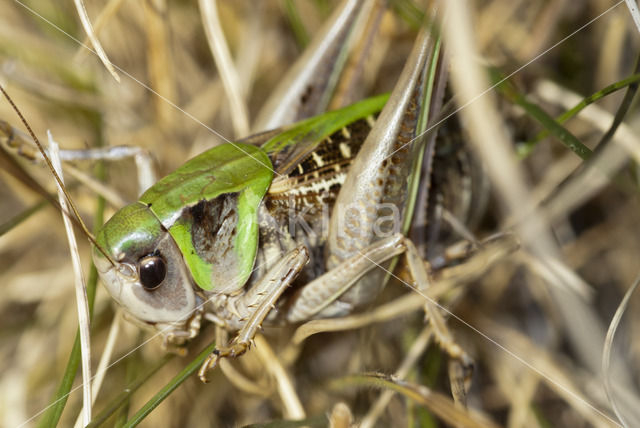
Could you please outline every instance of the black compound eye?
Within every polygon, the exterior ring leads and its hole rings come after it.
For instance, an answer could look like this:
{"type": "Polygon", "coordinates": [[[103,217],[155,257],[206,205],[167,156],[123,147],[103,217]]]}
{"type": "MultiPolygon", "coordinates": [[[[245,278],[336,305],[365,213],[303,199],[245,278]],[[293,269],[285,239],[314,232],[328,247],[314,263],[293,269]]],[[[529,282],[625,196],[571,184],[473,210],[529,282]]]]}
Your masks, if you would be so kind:
{"type": "Polygon", "coordinates": [[[166,263],[163,258],[157,255],[145,256],[139,261],[138,265],[140,280],[143,287],[148,291],[155,290],[163,281],[166,275],[166,263]]]}

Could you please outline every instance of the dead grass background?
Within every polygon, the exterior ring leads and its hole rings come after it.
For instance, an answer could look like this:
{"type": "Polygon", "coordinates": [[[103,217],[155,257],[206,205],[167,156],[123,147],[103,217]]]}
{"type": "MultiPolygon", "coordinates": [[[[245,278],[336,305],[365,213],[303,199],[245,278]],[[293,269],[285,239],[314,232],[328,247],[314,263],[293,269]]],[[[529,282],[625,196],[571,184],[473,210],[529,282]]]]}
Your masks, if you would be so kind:
{"type": "MultiPolygon", "coordinates": [[[[150,150],[161,173],[168,173],[194,154],[223,141],[148,89],[143,84],[227,138],[237,138],[222,83],[212,60],[196,2],[148,0],[139,2],[112,1],[100,25],[103,3],[87,2],[87,10],[110,60],[120,68],[121,83],[116,83],[96,57],[77,43],[86,39],[72,2],[5,1],[0,12],[0,78],[40,137],[49,129],[65,149],[99,145],[136,145],[150,150]]],[[[637,167],[631,165],[608,177],[602,187],[574,205],[556,199],[550,232],[559,249],[558,257],[587,290],[586,306],[603,331],[590,331],[578,312],[559,304],[552,290],[558,278],[544,277],[535,260],[519,252],[505,258],[481,278],[466,285],[449,308],[458,316],[539,370],[534,371],[453,318],[451,324],[457,340],[477,361],[468,404],[504,426],[609,426],[613,424],[581,400],[611,416],[598,369],[603,333],[623,295],[638,274],[640,246],[637,167]],[[568,330],[581,331],[584,348],[577,347],[568,330]]],[[[72,345],[77,323],[69,257],[60,214],[47,206],[0,238],[0,420],[3,426],[18,426],[47,405],[58,383],[72,345]]],[[[550,51],[545,50],[613,5],[608,1],[471,1],[472,31],[481,56],[472,60],[497,67],[507,75],[540,54],[539,58],[512,77],[518,88],[554,116],[563,111],[561,99],[541,98],[537,84],[548,80],[583,97],[633,73],[640,37],[623,3],[550,51]]],[[[308,416],[323,414],[343,400],[360,421],[381,391],[365,388],[327,389],[326,381],[351,373],[395,371],[422,327],[421,315],[415,315],[348,333],[327,334],[308,342],[291,373],[308,416]]],[[[302,48],[286,12],[286,2],[218,2],[222,26],[236,65],[250,120],[302,48]]],[[[261,378],[267,398],[238,392],[218,371],[208,386],[190,378],[143,422],[143,426],[230,426],[282,418],[281,404],[270,380],[261,378]]],[[[397,0],[385,16],[364,76],[368,94],[391,90],[415,36],[411,12],[403,19],[408,1],[397,0]]],[[[521,164],[533,196],[549,194],[580,163],[580,158],[549,137],[521,164]]],[[[152,341],[109,370],[93,411],[99,411],[131,380],[162,357],[159,340],[152,341]]],[[[637,297],[626,313],[614,352],[623,357],[630,388],[638,388],[637,297]]],[[[5,223],[41,198],[3,171],[0,175],[0,223],[5,223]]],[[[434,346],[417,361],[411,380],[448,395],[446,363],[434,346]]],[[[523,110],[500,98],[499,109],[510,142],[527,141],[541,129],[523,110]]],[[[103,350],[115,308],[102,288],[98,289],[92,328],[94,366],[103,350]]],[[[385,411],[379,426],[427,425],[429,416],[396,394],[385,411]]],[[[129,409],[137,410],[190,360],[176,357],[134,395],[129,409]]],[[[312,35],[335,6],[333,1],[294,2],[305,30],[312,35]]],[[[132,161],[108,165],[108,183],[128,200],[136,199],[132,161]]],[[[591,149],[603,133],[589,118],[571,120],[566,127],[591,149]]],[[[114,356],[125,355],[147,336],[126,322],[120,329],[114,356]]],[[[73,191],[86,220],[92,218],[96,196],[80,183],[73,191]]],[[[79,389],[71,395],[60,426],[72,426],[82,402],[79,389]]],[[[478,236],[494,232],[506,221],[497,201],[478,236]]],[[[252,376],[263,372],[258,359],[248,354],[239,365],[252,376]]],[[[49,173],[27,162],[26,169],[53,191],[49,173]]],[[[623,91],[599,101],[599,107],[614,114],[623,91]]],[[[0,118],[18,127],[18,120],[5,102],[1,102],[0,118]]],[[[632,139],[638,126],[636,107],[624,119],[632,139]]],[[[276,351],[286,336],[273,329],[266,331],[276,351]]],[[[89,265],[89,245],[79,240],[85,268],[89,265]]],[[[212,331],[207,329],[199,346],[211,339],[212,331]]],[[[390,299],[397,294],[397,288],[380,299],[390,299]]]]}

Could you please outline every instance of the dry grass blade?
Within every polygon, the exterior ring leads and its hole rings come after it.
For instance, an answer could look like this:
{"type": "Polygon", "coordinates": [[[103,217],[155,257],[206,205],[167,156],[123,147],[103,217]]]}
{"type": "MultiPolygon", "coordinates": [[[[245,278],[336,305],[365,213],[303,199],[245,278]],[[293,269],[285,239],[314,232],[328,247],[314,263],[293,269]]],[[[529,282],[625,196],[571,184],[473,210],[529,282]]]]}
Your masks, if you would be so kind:
{"type": "Polygon", "coordinates": [[[86,11],[83,0],[74,0],[75,7],[80,18],[81,22],[95,52],[98,56],[109,72],[117,82],[120,82],[120,78],[95,34],[89,17],[86,11]]]}
{"type": "MultiPolygon", "coordinates": [[[[121,7],[124,0],[109,0],[96,19],[94,25],[92,26],[94,34],[98,34],[103,27],[117,12],[121,7]]],[[[77,62],[87,54],[87,49],[80,47],[73,58],[77,62]]],[[[85,45],[90,41],[88,37],[83,40],[82,44],[85,45]]]]}
{"type": "Polygon", "coordinates": [[[103,197],[114,207],[121,207],[126,205],[126,201],[115,191],[84,172],[68,164],[67,169],[70,175],[71,175],[97,194],[103,197]]]}
{"type": "MultiPolygon", "coordinates": [[[[91,393],[91,361],[89,321],[90,317],[88,301],[85,282],[81,267],[80,258],[76,241],[71,222],[68,216],[63,213],[63,219],[68,239],[74,273],[78,320],[79,327],[82,359],[81,362],[83,378],[83,410],[82,415],[83,425],[88,425],[91,420],[92,394],[91,393]]],[[[62,169],[58,153],[58,144],[54,141],[50,131],[48,135],[51,161],[61,181],[63,181],[62,169]]],[[[66,196],[60,187],[58,191],[59,201],[64,212],[68,212],[67,205],[66,196]]]]}
{"type": "Polygon", "coordinates": [[[286,418],[295,419],[304,419],[306,415],[303,407],[293,385],[292,380],[267,342],[262,335],[256,335],[255,340],[257,353],[267,371],[276,379],[279,393],[285,409],[284,413],[286,418]]]}
{"type": "Polygon", "coordinates": [[[199,0],[199,5],[202,16],[203,24],[209,45],[224,85],[225,92],[230,102],[231,114],[231,119],[233,123],[236,137],[248,135],[249,131],[249,126],[248,113],[238,75],[234,65],[222,30],[215,0],[199,0]]]}
{"type": "MultiPolygon", "coordinates": [[[[104,381],[118,336],[120,332],[120,327],[122,320],[122,312],[120,309],[114,318],[111,324],[106,344],[99,361],[94,378],[92,380],[91,390],[92,396],[91,402],[92,406],[95,404],[96,399],[104,381]]],[[[82,423],[81,417],[84,415],[84,409],[76,420],[74,428],[80,428],[87,425],[82,423]]]]}
{"type": "Polygon", "coordinates": [[[307,338],[317,333],[341,331],[360,328],[364,326],[379,322],[383,322],[398,317],[406,315],[423,307],[424,303],[424,297],[414,294],[410,294],[379,307],[375,311],[336,319],[322,319],[310,321],[298,327],[292,339],[293,345],[299,345],[307,338]]]}

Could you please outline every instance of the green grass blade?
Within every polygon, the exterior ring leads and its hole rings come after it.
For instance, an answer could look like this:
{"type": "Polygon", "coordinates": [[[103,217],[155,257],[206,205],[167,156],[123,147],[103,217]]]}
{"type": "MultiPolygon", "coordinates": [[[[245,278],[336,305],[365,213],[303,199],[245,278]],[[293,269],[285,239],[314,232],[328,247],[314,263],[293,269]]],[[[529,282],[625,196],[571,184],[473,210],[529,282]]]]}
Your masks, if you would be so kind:
{"type": "Polygon", "coordinates": [[[213,350],[215,346],[214,342],[207,347],[188,365],[179,373],[166,385],[151,398],[124,426],[127,428],[135,427],[181,384],[189,377],[198,370],[206,358],[213,350]]]}
{"type": "MultiPolygon", "coordinates": [[[[612,84],[604,88],[585,98],[578,104],[555,119],[557,123],[561,124],[575,116],[582,110],[589,105],[617,91],[638,83],[640,80],[640,73],[636,73],[626,78],[612,84]]],[[[537,134],[533,139],[519,146],[518,153],[521,158],[525,158],[530,154],[537,143],[549,135],[549,131],[545,129],[537,134]]]]}
{"type": "Polygon", "coordinates": [[[421,26],[424,20],[424,12],[411,0],[393,0],[391,3],[391,7],[398,16],[414,30],[418,30],[421,26]]]}
{"type": "MultiPolygon", "coordinates": [[[[95,428],[100,426],[119,409],[127,403],[132,394],[142,386],[151,377],[161,368],[173,358],[174,354],[167,354],[161,359],[148,371],[138,378],[127,384],[123,391],[110,401],[110,403],[98,414],[94,418],[86,428],[95,428]]],[[[129,360],[130,363],[133,360],[129,360]]]]}
{"type": "Polygon", "coordinates": [[[546,418],[539,406],[532,404],[531,406],[531,410],[540,428],[552,428],[553,424],[546,418]]]}
{"type": "MultiPolygon", "coordinates": [[[[605,145],[609,142],[624,119],[638,90],[639,82],[635,82],[628,85],[627,90],[620,105],[615,114],[614,119],[609,129],[602,137],[597,146],[605,145]]],[[[640,72],[640,55],[636,60],[635,73],[640,72]]]]}
{"type": "Polygon", "coordinates": [[[302,50],[308,45],[310,39],[309,34],[304,25],[300,17],[300,14],[293,0],[284,0],[284,7],[293,32],[299,48],[302,50]]]}
{"type": "Polygon", "coordinates": [[[21,223],[26,220],[32,215],[37,212],[48,204],[48,202],[44,200],[39,202],[24,210],[13,217],[6,222],[0,225],[0,236],[2,236],[17,226],[21,223]]]}
{"type": "MultiPolygon", "coordinates": [[[[426,82],[424,96],[422,103],[423,107],[420,113],[416,130],[416,142],[423,145],[412,166],[412,173],[409,178],[409,188],[407,202],[406,214],[402,230],[403,235],[407,235],[411,226],[420,187],[429,182],[421,180],[425,151],[430,166],[434,151],[434,144],[437,128],[428,131],[428,125],[435,122],[434,118],[441,108],[447,78],[443,66],[444,61],[441,57],[441,34],[434,34],[434,44],[431,61],[425,78],[426,82]]],[[[424,179],[429,180],[430,176],[424,179]]]]}
{"type": "Polygon", "coordinates": [[[500,93],[512,102],[522,107],[528,114],[542,125],[549,133],[557,138],[568,148],[584,160],[588,159],[592,155],[592,151],[578,140],[575,136],[549,115],[537,105],[527,100],[525,96],[518,91],[513,84],[503,78],[503,77],[497,70],[493,69],[489,71],[493,82],[497,84],[497,88],[500,93]]]}
{"type": "Polygon", "coordinates": [[[632,101],[636,94],[638,89],[638,83],[635,83],[628,86],[627,90],[621,103],[615,114],[614,119],[610,127],[607,131],[603,136],[597,146],[603,145],[610,141],[613,136],[621,123],[622,123],[631,105],[632,101]]]}
{"type": "MultiPolygon", "coordinates": [[[[140,353],[135,353],[127,362],[125,366],[125,384],[133,384],[138,378],[139,371],[143,369],[142,357],[140,353]]],[[[131,397],[129,394],[118,408],[114,418],[114,427],[121,428],[127,422],[131,404],[131,397]]],[[[138,343],[143,343],[144,333],[140,331],[138,343]]]]}

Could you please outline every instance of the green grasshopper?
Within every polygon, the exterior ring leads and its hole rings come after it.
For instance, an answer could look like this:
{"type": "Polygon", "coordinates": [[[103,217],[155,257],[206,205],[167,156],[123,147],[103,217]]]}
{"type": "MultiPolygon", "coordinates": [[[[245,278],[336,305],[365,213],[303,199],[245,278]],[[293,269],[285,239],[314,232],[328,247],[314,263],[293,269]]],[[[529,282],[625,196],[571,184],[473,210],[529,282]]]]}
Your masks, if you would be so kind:
{"type": "MultiPolygon", "coordinates": [[[[391,97],[379,96],[298,123],[281,130],[259,134],[241,141],[225,143],[197,156],[147,190],[138,201],[119,210],[98,232],[92,257],[107,290],[134,320],[160,331],[168,348],[179,347],[198,334],[203,317],[238,335],[226,346],[219,346],[203,365],[199,376],[206,381],[206,372],[215,366],[220,358],[244,354],[262,323],[297,323],[319,317],[343,316],[373,301],[385,283],[377,268],[406,253],[409,270],[419,290],[426,290],[429,275],[415,245],[402,232],[410,221],[412,203],[419,181],[412,179],[424,146],[413,142],[427,122],[426,112],[432,107],[424,93],[435,91],[431,98],[441,99],[443,72],[435,81],[427,79],[427,70],[443,69],[439,43],[423,30],[391,97]],[[292,286],[296,292],[284,294],[292,286]]],[[[426,311],[441,344],[454,358],[464,357],[462,350],[455,345],[435,304],[426,300],[426,311]]],[[[425,156],[433,157],[433,147],[429,147],[425,156]]],[[[438,112],[429,111],[431,119],[438,112]]]]}
{"type": "MultiPolygon", "coordinates": [[[[422,146],[410,143],[418,135],[419,114],[425,107],[422,100],[425,66],[439,57],[427,32],[423,32],[389,102],[383,95],[299,123],[277,134],[269,133],[241,142],[222,144],[194,158],[147,190],[138,201],[118,211],[97,234],[93,258],[103,282],[115,300],[134,318],[161,331],[168,346],[177,346],[198,335],[202,316],[229,330],[239,332],[229,345],[217,348],[199,371],[202,379],[221,357],[242,355],[250,346],[252,338],[276,306],[281,310],[274,318],[288,322],[300,322],[316,317],[333,317],[347,314],[374,299],[384,282],[370,271],[405,252],[409,268],[419,288],[425,289],[429,277],[413,243],[400,232],[406,218],[412,166],[422,146]],[[309,229],[288,230],[282,224],[289,216],[307,220],[309,229]],[[327,233],[315,233],[329,210],[331,214],[327,233]],[[295,284],[298,291],[285,302],[280,301],[285,290],[295,284]],[[380,115],[372,130],[373,117],[380,115]]],[[[429,315],[443,345],[455,347],[434,304],[427,302],[429,315]]],[[[463,354],[457,347],[452,354],[463,354]]]]}

